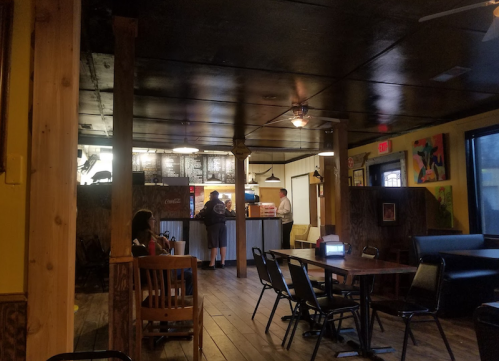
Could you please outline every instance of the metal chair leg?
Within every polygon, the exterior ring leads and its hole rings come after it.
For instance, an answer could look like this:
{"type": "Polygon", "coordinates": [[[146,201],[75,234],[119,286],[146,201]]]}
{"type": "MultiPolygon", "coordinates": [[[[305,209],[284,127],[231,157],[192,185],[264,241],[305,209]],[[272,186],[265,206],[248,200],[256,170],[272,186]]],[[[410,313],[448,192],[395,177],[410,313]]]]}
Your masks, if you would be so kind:
{"type": "MultiPolygon", "coordinates": [[[[361,348],[361,349],[365,349],[370,348],[370,345],[371,339],[369,336],[368,340],[369,344],[367,348],[363,343],[362,337],[360,335],[361,329],[360,324],[360,320],[358,315],[356,311],[352,311],[352,313],[354,320],[356,328],[356,330],[359,340],[359,344],[361,348]]],[[[372,327],[371,329],[371,336],[372,334],[372,327]]]]}
{"type": "Polygon", "coordinates": [[[401,361],[405,361],[405,359],[407,348],[408,338],[409,334],[411,317],[407,318],[403,318],[404,321],[406,326],[405,329],[404,337],[402,354],[401,359],[401,361]]]}
{"type": "Polygon", "coordinates": [[[455,360],[454,356],[447,339],[445,335],[442,327],[439,320],[436,315],[433,315],[433,317],[437,325],[441,335],[446,347],[452,361],[456,361],[455,360]]]}
{"type": "Polygon", "coordinates": [[[264,292],[265,292],[266,289],[270,289],[271,288],[266,285],[265,284],[261,292],[260,296],[258,300],[255,308],[251,319],[253,320],[255,316],[256,312],[258,308],[264,292]]]}
{"type": "Polygon", "coordinates": [[[298,318],[296,317],[298,312],[299,312],[299,302],[297,302],[293,311],[292,316],[287,328],[285,335],[281,344],[282,347],[284,347],[286,341],[290,330],[294,321],[299,322],[300,318],[298,318]]]}
{"type": "MultiPolygon", "coordinates": [[[[384,328],[381,322],[379,315],[376,312],[376,319],[378,323],[382,333],[383,331],[384,333],[384,328]]],[[[412,335],[412,331],[411,333],[411,337],[413,337],[412,335]]]]}
{"type": "Polygon", "coordinates": [[[322,338],[328,322],[327,316],[325,316],[325,319],[315,346],[314,351],[312,356],[311,361],[314,361],[322,338]]]}
{"type": "Polygon", "coordinates": [[[293,330],[290,337],[288,344],[286,348],[287,348],[288,351],[290,347],[293,339],[299,322],[298,321],[301,317],[303,313],[303,310],[304,308],[300,306],[299,309],[300,312],[299,313],[297,316],[297,319],[293,328],[293,330]]]}
{"type": "Polygon", "coordinates": [[[281,293],[278,293],[276,299],[271,313],[266,327],[265,334],[267,334],[269,329],[272,322],[272,320],[279,302],[281,298],[281,293]]]}

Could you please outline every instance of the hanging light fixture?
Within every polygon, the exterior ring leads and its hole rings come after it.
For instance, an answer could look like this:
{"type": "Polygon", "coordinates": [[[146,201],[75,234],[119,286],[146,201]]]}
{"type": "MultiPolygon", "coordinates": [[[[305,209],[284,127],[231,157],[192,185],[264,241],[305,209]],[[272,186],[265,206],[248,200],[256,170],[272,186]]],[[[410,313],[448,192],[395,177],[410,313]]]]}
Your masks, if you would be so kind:
{"type": "Polygon", "coordinates": [[[173,150],[173,152],[178,153],[188,154],[197,152],[200,150],[199,149],[195,147],[188,144],[187,142],[187,138],[186,133],[187,125],[189,125],[189,122],[181,122],[184,126],[184,141],[182,145],[176,146],[173,150]]]}
{"type": "Polygon", "coordinates": [[[214,184],[218,184],[222,183],[222,181],[214,176],[216,175],[214,174],[213,173],[211,177],[207,179],[205,183],[214,184]]]}
{"type": "Polygon", "coordinates": [[[279,178],[274,176],[273,169],[273,153],[272,155],[272,174],[271,176],[266,178],[265,181],[266,182],[274,182],[272,183],[280,182],[280,179],[279,178]]]}
{"type": "Polygon", "coordinates": [[[310,116],[306,115],[308,111],[308,106],[305,104],[293,104],[292,110],[294,115],[291,119],[290,119],[293,125],[298,128],[304,127],[308,122],[310,120],[310,116]]]}
{"type": "Polygon", "coordinates": [[[333,131],[334,130],[327,130],[325,131],[324,140],[324,145],[318,154],[320,156],[334,156],[333,141],[332,137],[333,131]]]}

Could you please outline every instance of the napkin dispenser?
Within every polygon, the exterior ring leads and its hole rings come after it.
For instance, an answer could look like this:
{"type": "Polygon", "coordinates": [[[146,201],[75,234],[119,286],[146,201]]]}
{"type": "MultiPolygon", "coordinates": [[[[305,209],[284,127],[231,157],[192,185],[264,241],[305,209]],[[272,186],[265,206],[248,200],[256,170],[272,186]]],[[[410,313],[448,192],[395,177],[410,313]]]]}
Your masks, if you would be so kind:
{"type": "Polygon", "coordinates": [[[320,244],[320,254],[322,257],[331,258],[343,258],[345,255],[345,247],[343,243],[338,241],[325,241],[320,244]]]}

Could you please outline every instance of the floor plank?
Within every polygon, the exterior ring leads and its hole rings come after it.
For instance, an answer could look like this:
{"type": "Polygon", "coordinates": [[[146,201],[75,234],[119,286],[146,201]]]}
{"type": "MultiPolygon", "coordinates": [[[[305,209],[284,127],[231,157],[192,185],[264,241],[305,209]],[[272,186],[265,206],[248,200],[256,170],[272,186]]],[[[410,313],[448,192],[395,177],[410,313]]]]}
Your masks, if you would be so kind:
{"type": "MultiPolygon", "coordinates": [[[[204,338],[203,361],[239,360],[278,361],[309,361],[317,339],[305,339],[300,335],[309,329],[309,325],[302,321],[299,325],[294,341],[289,351],[280,346],[289,322],[281,321],[282,316],[290,314],[289,304],[285,299],[280,302],[268,334],[264,333],[268,318],[277,295],[271,290],[265,292],[254,321],[251,317],[262,288],[255,267],[248,267],[248,279],[237,279],[235,267],[228,267],[224,270],[208,271],[199,270],[199,283],[200,293],[204,295],[204,338]]],[[[79,306],[79,310],[75,315],[75,350],[81,351],[106,348],[108,336],[108,293],[94,293],[88,294],[78,293],[75,298],[75,303],[79,306]]],[[[409,343],[406,361],[424,360],[450,360],[435,323],[415,323],[413,330],[419,346],[409,343]]],[[[478,361],[479,357],[476,339],[471,318],[441,319],[443,326],[457,360],[478,361]]],[[[400,319],[386,315],[380,315],[386,332],[382,333],[376,324],[372,342],[376,346],[392,345],[396,350],[394,353],[381,355],[387,361],[400,360],[404,325],[400,319]]],[[[192,361],[192,341],[169,340],[158,345],[153,351],[149,349],[147,340],[143,340],[143,361],[161,360],[192,361]]],[[[319,349],[317,360],[330,359],[335,352],[349,348],[345,343],[335,343],[325,338],[319,349]]],[[[346,334],[345,338],[356,340],[356,334],[346,334]]],[[[353,320],[346,320],[345,327],[353,326],[353,320]]],[[[359,361],[364,359],[352,356],[348,361],[359,361]]],[[[287,274],[284,266],[283,271],[287,274]]]]}

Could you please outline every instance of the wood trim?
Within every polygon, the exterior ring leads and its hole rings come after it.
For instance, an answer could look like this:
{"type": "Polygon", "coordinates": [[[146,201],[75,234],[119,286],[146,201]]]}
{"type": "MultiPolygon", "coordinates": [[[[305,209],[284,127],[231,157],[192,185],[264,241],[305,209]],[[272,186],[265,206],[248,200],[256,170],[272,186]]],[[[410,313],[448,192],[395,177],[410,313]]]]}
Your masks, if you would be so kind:
{"type": "Polygon", "coordinates": [[[31,361],[44,361],[55,354],[72,351],[74,340],[74,292],[75,270],[76,193],[78,118],[81,2],[77,0],[35,0],[34,53],[33,76],[33,100],[30,173],[28,257],[28,273],[27,332],[26,358],[31,361]]]}
{"type": "Polygon", "coordinates": [[[133,262],[133,257],[131,256],[125,256],[121,257],[110,257],[109,259],[109,263],[116,264],[120,263],[124,263],[133,262]]]}
{"type": "Polygon", "coordinates": [[[11,294],[9,295],[0,295],[0,360],[21,361],[26,361],[26,355],[27,305],[25,294],[11,294]],[[21,296],[22,300],[14,300],[21,296]]]}
{"type": "Polygon", "coordinates": [[[0,50],[0,173],[4,173],[6,169],[7,139],[7,113],[9,86],[10,58],[12,36],[13,10],[13,0],[5,0],[0,3],[0,44],[2,47],[0,50]]]}
{"type": "Polygon", "coordinates": [[[11,294],[0,294],[0,303],[13,302],[27,302],[27,298],[25,293],[13,293],[11,294]]]}

